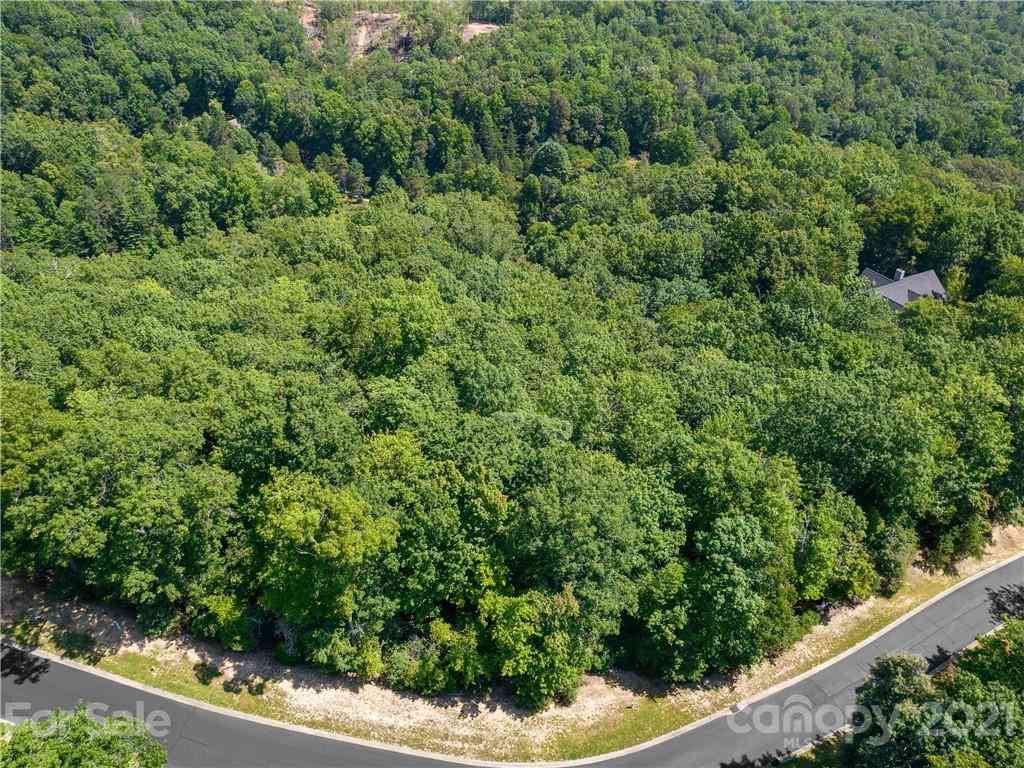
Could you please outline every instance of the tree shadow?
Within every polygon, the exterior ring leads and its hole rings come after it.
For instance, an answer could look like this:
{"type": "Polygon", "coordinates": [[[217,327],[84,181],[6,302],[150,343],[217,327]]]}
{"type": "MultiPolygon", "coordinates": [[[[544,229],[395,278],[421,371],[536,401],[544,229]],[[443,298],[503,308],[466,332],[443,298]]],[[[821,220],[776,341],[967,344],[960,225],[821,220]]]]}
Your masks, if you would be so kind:
{"type": "Polygon", "coordinates": [[[200,660],[191,667],[196,680],[204,686],[218,685],[225,692],[235,694],[247,693],[253,696],[261,696],[266,693],[268,684],[286,678],[286,673],[282,670],[281,674],[268,675],[266,665],[241,653],[232,652],[225,654],[203,654],[200,660]]]}
{"type": "Polygon", "coordinates": [[[193,664],[193,672],[198,682],[205,686],[207,686],[217,678],[223,674],[219,667],[205,660],[193,664]]]}
{"type": "Polygon", "coordinates": [[[1002,623],[1007,617],[1019,619],[1024,619],[1024,585],[1018,584],[1016,585],[1008,585],[998,588],[990,588],[986,590],[990,605],[990,615],[994,622],[1002,623]]]}
{"type": "Polygon", "coordinates": [[[31,622],[23,617],[18,620],[13,622],[4,622],[3,627],[4,634],[7,638],[23,648],[34,649],[39,647],[42,637],[42,629],[41,625],[31,622]]]}
{"type": "Polygon", "coordinates": [[[952,652],[942,646],[937,646],[935,652],[924,658],[927,664],[927,674],[933,674],[941,669],[951,661],[954,655],[952,652]]]}
{"type": "Polygon", "coordinates": [[[50,662],[21,649],[5,643],[2,647],[2,660],[0,660],[0,674],[4,678],[11,678],[11,682],[19,686],[27,682],[36,683],[41,679],[42,675],[48,672],[50,667],[50,662]]]}
{"type": "Polygon", "coordinates": [[[767,752],[759,757],[752,758],[745,755],[730,761],[720,763],[720,768],[761,768],[762,766],[777,765],[790,757],[790,754],[782,750],[776,750],[772,752],[767,752]]]}
{"type": "Polygon", "coordinates": [[[50,643],[61,656],[91,665],[98,663],[110,650],[98,644],[95,637],[88,631],[70,629],[56,625],[24,613],[18,620],[4,623],[3,630],[6,638],[22,648],[33,650],[43,646],[44,639],[50,643]]]}
{"type": "Polygon", "coordinates": [[[510,689],[500,685],[494,685],[486,689],[469,692],[436,694],[427,696],[413,691],[392,690],[393,694],[404,700],[426,702],[441,709],[457,708],[459,719],[473,719],[487,713],[502,712],[513,721],[524,721],[536,712],[518,706],[510,689]]]}
{"type": "Polygon", "coordinates": [[[87,632],[62,629],[53,633],[51,639],[63,656],[92,665],[98,664],[106,652],[97,645],[95,638],[87,632]]]}
{"type": "Polygon", "coordinates": [[[222,684],[223,689],[228,692],[237,694],[244,691],[253,696],[259,696],[264,694],[266,690],[267,681],[263,678],[253,675],[242,677],[236,675],[222,684]]]}
{"type": "MultiPolygon", "coordinates": [[[[604,680],[609,686],[627,691],[637,696],[649,698],[659,698],[667,695],[680,687],[653,678],[649,678],[636,672],[612,668],[606,671],[603,676],[604,680]]],[[[705,688],[710,686],[715,688],[731,684],[731,679],[727,676],[721,676],[716,679],[709,676],[703,682],[705,688]]]]}

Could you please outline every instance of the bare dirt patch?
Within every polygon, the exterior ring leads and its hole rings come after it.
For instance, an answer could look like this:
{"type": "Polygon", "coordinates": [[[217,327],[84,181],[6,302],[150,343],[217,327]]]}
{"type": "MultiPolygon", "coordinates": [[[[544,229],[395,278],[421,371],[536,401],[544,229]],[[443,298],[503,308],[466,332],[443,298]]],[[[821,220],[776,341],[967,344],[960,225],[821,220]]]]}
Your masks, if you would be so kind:
{"type": "Polygon", "coordinates": [[[709,678],[696,685],[677,686],[660,695],[644,696],[626,706],[610,707],[606,718],[588,730],[571,731],[553,738],[544,755],[547,759],[584,757],[615,750],[653,738],[723,709],[792,678],[824,662],[872,635],[919,605],[960,581],[1024,551],[1024,527],[1007,527],[995,531],[993,540],[982,558],[962,561],[953,573],[935,573],[913,566],[909,569],[904,587],[892,598],[876,597],[859,604],[840,608],[832,612],[827,621],[815,627],[799,642],[774,658],[763,661],[731,677],[709,678]]]}
{"type": "MultiPolygon", "coordinates": [[[[298,19],[306,35],[310,48],[314,51],[319,51],[323,46],[322,33],[319,22],[319,10],[313,0],[303,0],[297,11],[298,19]]],[[[271,0],[275,5],[294,7],[290,0],[271,0]]]]}
{"type": "Polygon", "coordinates": [[[382,44],[388,45],[402,15],[395,13],[359,11],[351,16],[352,30],[349,40],[349,53],[350,59],[357,59],[362,57],[382,44]]]}
{"type": "Polygon", "coordinates": [[[143,637],[130,611],[78,600],[54,600],[38,586],[10,576],[2,579],[2,613],[5,635],[14,625],[46,627],[46,639],[41,645],[136,680],[218,704],[365,738],[456,755],[505,760],[555,759],[595,754],[643,741],[702,717],[792,677],[855,644],[946,587],[1024,549],[1024,527],[1000,529],[983,560],[963,562],[956,574],[934,574],[912,567],[905,588],[892,599],[877,598],[836,611],[793,648],[734,677],[668,690],[639,676],[620,672],[584,678],[575,703],[531,714],[519,709],[502,689],[476,696],[419,697],[304,667],[289,667],[278,662],[270,652],[234,653],[187,635],[158,639],[143,637]],[[77,655],[67,637],[92,637],[91,656],[77,655]]]}
{"type": "Polygon", "coordinates": [[[315,4],[309,1],[304,2],[299,12],[299,20],[305,31],[311,48],[315,51],[319,51],[323,44],[320,37],[319,18],[319,12],[315,4]]]}
{"type": "Polygon", "coordinates": [[[575,704],[531,714],[517,707],[503,689],[476,696],[415,696],[309,668],[284,666],[267,650],[243,654],[226,651],[216,644],[185,635],[162,638],[145,638],[129,611],[76,599],[58,600],[48,596],[41,586],[5,575],[0,586],[4,632],[10,634],[13,625],[40,627],[37,645],[118,674],[217,704],[365,738],[454,754],[521,759],[540,758],[544,744],[560,734],[590,726],[641,695],[642,682],[633,676],[585,677],[575,704]],[[63,637],[72,632],[89,640],[89,655],[72,650],[63,637]],[[243,702],[237,695],[239,691],[250,694],[243,702]]]}
{"type": "Polygon", "coordinates": [[[473,22],[463,26],[461,30],[461,36],[463,43],[467,42],[480,35],[492,33],[501,28],[498,24],[488,23],[473,22]]]}

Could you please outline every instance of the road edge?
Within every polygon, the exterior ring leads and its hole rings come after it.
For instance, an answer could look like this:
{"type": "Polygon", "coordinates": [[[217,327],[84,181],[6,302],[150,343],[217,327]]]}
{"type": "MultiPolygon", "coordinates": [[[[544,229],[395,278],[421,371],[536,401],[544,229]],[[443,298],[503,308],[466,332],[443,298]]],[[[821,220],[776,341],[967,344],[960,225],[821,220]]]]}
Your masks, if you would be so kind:
{"type": "Polygon", "coordinates": [[[151,686],[39,649],[31,649],[6,639],[8,645],[52,662],[76,669],[152,695],[165,698],[186,706],[272,727],[363,747],[454,764],[484,768],[572,768],[615,759],[639,752],[680,736],[719,718],[726,717],[791,686],[837,663],[860,650],[949,595],[970,584],[1023,558],[1023,551],[982,570],[947,588],[853,646],[807,670],[728,707],[658,736],[630,747],[587,757],[560,761],[514,762],[492,761],[461,757],[364,739],[246,713],[197,700],[151,686]]]}

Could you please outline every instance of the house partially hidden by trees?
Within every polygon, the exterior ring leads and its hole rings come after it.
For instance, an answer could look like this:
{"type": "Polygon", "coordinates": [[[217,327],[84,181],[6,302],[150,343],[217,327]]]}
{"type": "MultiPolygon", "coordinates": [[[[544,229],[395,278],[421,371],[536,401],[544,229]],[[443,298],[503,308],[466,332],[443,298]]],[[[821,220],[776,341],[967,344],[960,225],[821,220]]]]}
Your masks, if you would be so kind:
{"type": "Polygon", "coordinates": [[[907,276],[904,270],[898,268],[891,279],[869,268],[860,274],[874,286],[873,292],[886,298],[893,309],[901,309],[917,299],[929,297],[945,300],[947,296],[946,290],[933,269],[907,276]]]}

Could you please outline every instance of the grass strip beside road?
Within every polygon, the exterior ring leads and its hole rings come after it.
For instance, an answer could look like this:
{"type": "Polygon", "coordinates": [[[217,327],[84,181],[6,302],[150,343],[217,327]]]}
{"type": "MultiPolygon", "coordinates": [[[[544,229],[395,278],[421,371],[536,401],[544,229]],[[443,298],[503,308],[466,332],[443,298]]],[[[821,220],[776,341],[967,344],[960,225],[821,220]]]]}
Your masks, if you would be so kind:
{"type": "MultiPolygon", "coordinates": [[[[226,676],[216,666],[165,653],[155,654],[132,651],[104,652],[89,634],[76,627],[20,617],[4,620],[3,635],[23,645],[34,646],[146,685],[237,711],[370,740],[465,757],[508,761],[561,760],[588,757],[629,747],[673,731],[799,675],[849,649],[958,582],[1021,551],[1024,532],[1017,528],[989,551],[983,560],[967,562],[958,574],[937,574],[911,569],[903,588],[892,598],[875,598],[861,605],[839,611],[827,623],[814,628],[800,643],[769,661],[762,662],[731,679],[672,689],[616,699],[594,718],[546,731],[537,716],[522,718],[514,738],[492,738],[483,726],[478,738],[460,741],[460,748],[451,750],[443,727],[376,730],[367,722],[293,708],[277,681],[288,676],[286,667],[270,679],[252,675],[242,678],[226,676]]],[[[819,750],[793,765],[829,766],[826,750],[819,750]]],[[[599,685],[614,686],[613,678],[599,685]]]]}
{"type": "Polygon", "coordinates": [[[928,573],[912,567],[903,586],[892,598],[876,598],[838,615],[831,623],[817,626],[795,646],[775,658],[756,665],[733,680],[719,685],[680,687],[661,696],[644,698],[638,705],[613,714],[583,732],[565,734],[553,739],[546,750],[545,759],[570,759],[587,757],[625,748],[657,737],[729,707],[762,691],[789,680],[850,649],[937,595],[976,573],[1013,556],[1019,550],[1019,542],[1014,536],[1009,546],[994,546],[982,560],[968,562],[957,574],[928,573]]]}

